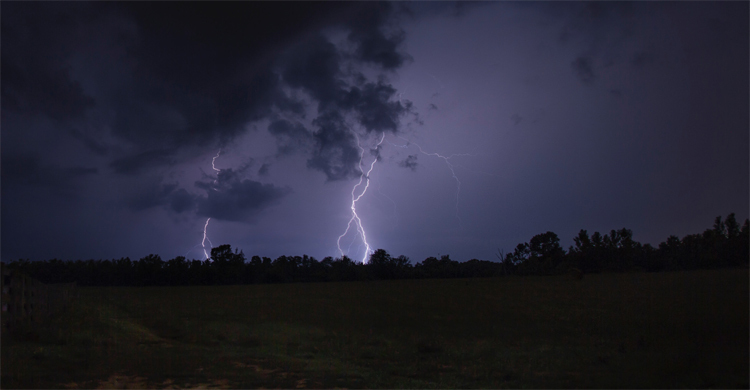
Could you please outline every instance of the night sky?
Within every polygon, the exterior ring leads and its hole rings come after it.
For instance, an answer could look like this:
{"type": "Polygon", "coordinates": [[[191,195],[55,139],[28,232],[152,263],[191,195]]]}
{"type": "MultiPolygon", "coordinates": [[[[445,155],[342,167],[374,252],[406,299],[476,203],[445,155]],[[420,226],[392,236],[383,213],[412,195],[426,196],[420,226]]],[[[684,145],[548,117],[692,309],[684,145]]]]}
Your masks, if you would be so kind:
{"type": "Polygon", "coordinates": [[[158,254],[165,260],[180,256],[202,260],[204,226],[213,245],[229,244],[250,256],[312,255],[318,259],[344,254],[361,261],[366,249],[354,220],[340,241],[352,217],[352,199],[368,188],[355,205],[370,247],[417,260],[448,254],[453,260],[494,259],[498,248],[507,251],[537,234],[553,230],[567,249],[578,230],[607,232],[625,227],[632,230],[635,241],[657,245],[669,236],[699,233],[711,226],[715,217],[735,212],[740,223],[749,213],[749,2],[498,3],[231,2],[153,3],[1,2],[2,171],[1,259],[108,259],[158,254]]]}

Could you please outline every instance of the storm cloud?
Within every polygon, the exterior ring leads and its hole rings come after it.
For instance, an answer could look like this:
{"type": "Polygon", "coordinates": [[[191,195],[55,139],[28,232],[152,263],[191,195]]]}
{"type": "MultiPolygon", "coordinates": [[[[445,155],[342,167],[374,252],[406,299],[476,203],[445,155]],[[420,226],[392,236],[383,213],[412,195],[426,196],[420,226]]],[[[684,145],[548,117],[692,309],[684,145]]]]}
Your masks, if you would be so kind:
{"type": "Polygon", "coordinates": [[[141,211],[151,209],[157,207],[162,207],[177,213],[181,213],[193,209],[195,206],[196,197],[190,194],[183,188],[179,188],[175,182],[171,184],[163,184],[141,187],[140,191],[128,201],[128,206],[135,211],[141,211]]]}
{"type": "Polygon", "coordinates": [[[131,175],[141,173],[154,166],[165,165],[170,163],[174,163],[173,150],[165,149],[160,150],[149,150],[141,152],[137,154],[127,155],[123,157],[116,159],[109,164],[113,171],[119,174],[127,174],[131,175]]]}
{"type": "Polygon", "coordinates": [[[314,134],[315,146],[313,155],[307,162],[308,167],[322,171],[329,181],[343,180],[360,174],[358,166],[360,155],[355,136],[347,127],[341,114],[336,111],[331,111],[316,118],[312,124],[317,127],[314,134]]]}
{"type": "Polygon", "coordinates": [[[311,133],[299,122],[294,123],[281,119],[273,122],[268,127],[268,131],[276,138],[278,151],[278,155],[289,155],[301,150],[308,146],[311,141],[311,133]]]}
{"type": "Polygon", "coordinates": [[[418,165],[417,159],[419,157],[416,155],[409,155],[403,160],[398,162],[398,166],[410,169],[415,172],[418,165]]]}
{"type": "MultiPolygon", "coordinates": [[[[166,4],[116,3],[91,7],[76,5],[4,5],[4,12],[15,17],[3,18],[2,97],[4,111],[45,115],[57,121],[83,120],[95,116],[99,130],[130,143],[131,147],[115,153],[110,165],[118,173],[131,173],[176,162],[185,156],[163,157],[158,150],[194,146],[227,144],[246,131],[245,124],[269,117],[274,111],[303,117],[306,105],[317,104],[324,121],[330,121],[329,110],[352,110],[367,131],[395,131],[398,117],[407,108],[389,101],[395,88],[380,81],[352,87],[345,80],[358,63],[374,64],[385,70],[394,70],[403,64],[407,56],[397,50],[405,35],[398,28],[389,33],[383,30],[393,12],[389,3],[358,4],[334,3],[296,4],[294,13],[278,12],[286,6],[272,3],[207,4],[198,2],[166,4]],[[86,72],[91,67],[101,65],[102,59],[83,54],[94,43],[80,39],[82,34],[93,32],[103,20],[118,20],[112,27],[98,31],[100,43],[115,54],[109,72],[86,72]],[[348,30],[354,53],[343,53],[325,36],[314,32],[310,38],[300,38],[325,26],[348,30]],[[305,90],[314,100],[306,102],[287,93],[289,87],[305,90]],[[84,82],[74,79],[69,62],[75,60],[78,76],[85,78],[84,82]],[[286,56],[280,50],[285,44],[293,46],[286,56]],[[85,18],[72,17],[79,11],[85,18]],[[109,77],[105,83],[97,77],[109,77]]],[[[291,144],[282,147],[282,154],[293,152],[293,136],[306,137],[299,132],[286,135],[291,144]]],[[[90,137],[87,146],[100,152],[105,148],[90,137]]],[[[79,128],[70,130],[81,136],[88,133],[79,128]]],[[[331,127],[318,127],[316,131],[325,131],[331,127]]]]}
{"type": "Polygon", "coordinates": [[[65,60],[73,50],[75,35],[75,15],[89,16],[89,12],[75,5],[47,4],[36,3],[23,5],[3,4],[4,13],[14,14],[14,19],[3,18],[2,29],[2,85],[1,89],[2,109],[29,115],[43,115],[59,123],[66,123],[83,118],[86,110],[94,106],[96,100],[84,91],[80,83],[73,79],[65,60]]]}
{"type": "Polygon", "coordinates": [[[2,177],[5,185],[22,185],[32,187],[47,187],[53,190],[58,188],[63,189],[70,189],[75,186],[74,181],[82,179],[86,177],[98,174],[99,170],[94,167],[75,166],[71,167],[62,167],[46,164],[38,157],[30,154],[25,154],[21,155],[15,155],[4,159],[2,166],[2,177]]]}
{"type": "MultiPolygon", "coordinates": [[[[405,33],[391,21],[395,11],[390,3],[296,3],[291,14],[286,5],[269,2],[208,4],[199,2],[166,4],[112,3],[89,5],[70,3],[3,4],[2,30],[2,100],[3,122],[12,115],[22,121],[33,117],[50,119],[95,154],[103,157],[107,171],[126,177],[152,176],[141,184],[141,191],[122,200],[130,210],[146,210],[159,207],[178,213],[193,211],[198,215],[234,221],[243,220],[285,196],[290,191],[238,176],[240,171],[222,170],[219,181],[222,190],[199,183],[195,186],[207,191],[204,197],[162,175],[177,166],[193,160],[195,152],[230,145],[251,130],[248,124],[269,120],[268,132],[277,140],[277,157],[301,154],[308,158],[308,168],[322,172],[329,182],[358,176],[358,148],[353,132],[397,132],[400,119],[411,107],[393,100],[396,90],[383,74],[372,82],[359,71],[364,64],[391,73],[410,58],[399,50],[405,33]],[[324,31],[344,31],[348,45],[336,46],[324,31]],[[303,125],[308,110],[314,111],[312,120],[303,125]]],[[[52,169],[57,162],[46,156],[27,157],[3,144],[3,176],[11,183],[64,183],[82,175],[98,172],[98,168],[83,168],[79,165],[52,169]]],[[[268,174],[269,161],[257,173],[268,174]]]]}
{"type": "Polygon", "coordinates": [[[205,191],[207,195],[196,197],[198,215],[227,221],[252,222],[254,217],[260,210],[277,202],[292,191],[290,188],[279,188],[271,184],[266,184],[248,179],[242,179],[240,173],[227,168],[218,173],[216,180],[207,180],[195,182],[195,186],[205,191]]]}
{"type": "MultiPolygon", "coordinates": [[[[370,245],[418,260],[441,253],[456,259],[493,258],[497,248],[509,249],[541,232],[554,231],[565,247],[579,230],[633,229],[635,240],[656,245],[668,236],[700,232],[717,216],[735,212],[739,220],[748,216],[748,4],[744,2],[529,2],[3,2],[0,27],[2,258],[97,258],[182,255],[201,241],[208,217],[210,240],[263,256],[298,254],[340,256],[336,243],[351,218],[351,199],[366,187],[355,187],[366,170],[369,188],[356,205],[370,245]]],[[[365,246],[352,229],[344,239],[348,256],[361,259],[365,246]]]]}
{"type": "MultiPolygon", "coordinates": [[[[350,55],[343,53],[328,39],[321,35],[315,35],[289,51],[289,55],[283,58],[283,79],[289,86],[303,90],[316,100],[318,116],[312,121],[315,146],[307,166],[325,173],[328,181],[346,180],[360,174],[357,166],[359,151],[351,124],[347,120],[349,115],[353,118],[356,126],[361,127],[366,133],[379,132],[396,133],[399,129],[399,120],[412,111],[412,103],[394,99],[397,90],[381,78],[376,81],[368,81],[362,73],[351,70],[350,55]]],[[[348,35],[358,46],[356,59],[381,65],[383,70],[390,70],[402,64],[404,56],[396,51],[401,38],[395,37],[390,44],[383,44],[376,49],[360,49],[376,43],[369,42],[385,40],[377,25],[358,26],[358,33],[348,35]]],[[[309,132],[295,131],[300,143],[304,142],[309,132]]],[[[280,135],[278,129],[273,129],[276,136],[280,135]]],[[[285,132],[286,139],[292,133],[285,132]]],[[[386,12],[379,7],[380,12],[386,12]]]]}

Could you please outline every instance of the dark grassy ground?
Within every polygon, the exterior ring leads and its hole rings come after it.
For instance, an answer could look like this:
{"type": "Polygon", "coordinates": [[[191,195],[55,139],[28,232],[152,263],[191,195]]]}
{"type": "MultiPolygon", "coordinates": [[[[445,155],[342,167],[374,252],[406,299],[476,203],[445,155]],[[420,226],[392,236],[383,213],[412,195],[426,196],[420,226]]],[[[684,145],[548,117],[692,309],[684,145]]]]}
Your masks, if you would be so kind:
{"type": "Polygon", "coordinates": [[[2,346],[2,388],[26,387],[47,388],[187,388],[319,387],[372,388],[532,388],[547,387],[698,388],[748,388],[750,310],[747,269],[648,274],[588,275],[579,281],[568,277],[539,277],[486,279],[430,280],[212,287],[80,288],[80,298],[73,310],[25,340],[4,338],[2,346]]]}

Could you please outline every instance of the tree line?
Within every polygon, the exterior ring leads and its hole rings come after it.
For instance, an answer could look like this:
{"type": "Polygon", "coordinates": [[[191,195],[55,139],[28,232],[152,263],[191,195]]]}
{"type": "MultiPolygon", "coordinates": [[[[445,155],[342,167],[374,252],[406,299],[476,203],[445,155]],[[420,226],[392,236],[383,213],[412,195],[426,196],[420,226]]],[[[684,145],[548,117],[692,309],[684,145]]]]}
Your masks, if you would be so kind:
{"type": "Polygon", "coordinates": [[[59,283],[76,282],[82,286],[168,286],[378,280],[425,278],[461,278],[518,275],[555,275],[573,271],[580,274],[610,272],[650,272],[737,267],[747,267],[750,257],[750,227],[747,219],[740,228],[732,212],[723,221],[720,216],[716,218],[713,227],[700,234],[692,234],[681,238],[670,236],[656,248],[633,240],[632,230],[627,229],[613,230],[607,234],[596,232],[590,235],[582,229],[574,239],[574,244],[566,251],[560,246],[558,237],[553,231],[536,235],[528,242],[518,244],[509,254],[498,250],[496,261],[474,259],[460,263],[445,255],[438,258],[430,257],[413,265],[406,256],[393,257],[383,249],[375,250],[367,264],[356,262],[345,256],[339,258],[327,257],[320,261],[310,256],[281,256],[274,260],[267,257],[253,256],[248,260],[242,251],[233,250],[229,244],[212,248],[210,260],[188,260],[182,256],[166,261],[153,254],[134,261],[128,258],[109,260],[66,261],[55,259],[43,261],[18,260],[10,262],[8,266],[19,270],[45,283],[59,283]]]}

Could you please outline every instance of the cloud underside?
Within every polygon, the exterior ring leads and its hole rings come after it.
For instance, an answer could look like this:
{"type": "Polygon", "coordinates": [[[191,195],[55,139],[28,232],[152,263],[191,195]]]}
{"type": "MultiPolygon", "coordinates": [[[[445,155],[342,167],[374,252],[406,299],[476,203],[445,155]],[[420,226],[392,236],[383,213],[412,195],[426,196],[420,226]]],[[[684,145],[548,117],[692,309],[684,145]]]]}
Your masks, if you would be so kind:
{"type": "Polygon", "coordinates": [[[176,183],[151,186],[146,190],[130,200],[129,206],[135,210],[144,210],[156,207],[162,207],[175,213],[194,212],[199,216],[228,221],[251,222],[258,212],[269,206],[273,205],[292,192],[289,188],[276,186],[248,179],[243,179],[243,172],[230,169],[225,169],[220,171],[215,179],[207,177],[202,180],[195,182],[195,187],[206,193],[202,195],[196,195],[183,188],[179,188],[176,183]]]}
{"type": "Polygon", "coordinates": [[[249,221],[261,210],[275,203],[292,191],[287,188],[280,188],[270,184],[265,184],[255,181],[246,179],[235,181],[222,190],[214,190],[208,191],[206,197],[198,197],[196,202],[198,215],[229,221],[249,221]]]}
{"type": "Polygon", "coordinates": [[[405,159],[399,162],[398,161],[398,166],[410,169],[415,172],[418,165],[417,159],[419,157],[416,155],[408,155],[405,159]]]}
{"type": "Polygon", "coordinates": [[[226,144],[244,132],[246,123],[277,117],[304,117],[305,106],[318,106],[316,125],[305,132],[272,132],[280,140],[279,155],[301,151],[303,144],[312,142],[310,167],[324,172],[330,181],[350,178],[353,168],[334,168],[342,164],[353,164],[349,151],[357,145],[337,134],[349,126],[343,118],[354,117],[354,124],[368,132],[397,131],[399,118],[411,108],[393,100],[396,90],[383,79],[369,82],[357,69],[366,65],[388,73],[396,70],[410,58],[398,50],[405,37],[402,30],[390,26],[394,10],[390,3],[296,3],[291,14],[288,5],[243,2],[218,4],[184,3],[83,5],[79,4],[11,4],[3,8],[2,109],[33,116],[41,115],[58,122],[98,152],[112,155],[110,167],[117,174],[137,174],[146,169],[180,162],[164,150],[175,150],[181,147],[226,144]],[[107,131],[126,144],[108,148],[101,143],[103,135],[81,130],[90,127],[95,116],[101,132],[107,131]],[[346,52],[318,32],[326,28],[346,32],[346,52]],[[112,54],[113,62],[84,55],[93,45],[112,54]],[[110,72],[82,72],[93,66],[109,66],[110,72]],[[294,90],[305,91],[311,102],[288,94],[294,90]],[[82,86],[82,77],[91,84],[106,86],[89,91],[82,86]],[[76,74],[67,60],[76,58],[79,70],[76,74]],[[96,31],[98,39],[85,39],[80,35],[96,31]],[[334,110],[346,114],[339,117],[331,116],[334,110]]]}
{"type": "MultiPolygon", "coordinates": [[[[397,90],[382,79],[369,82],[362,73],[351,70],[351,53],[342,53],[324,36],[316,35],[292,48],[283,58],[282,77],[286,85],[305,91],[317,104],[317,117],[312,120],[313,129],[306,129],[299,122],[293,123],[282,120],[272,123],[268,130],[277,138],[278,154],[288,154],[302,148],[302,145],[311,145],[311,156],[308,161],[308,167],[323,172],[329,181],[349,179],[358,175],[359,149],[349,120],[353,119],[354,125],[367,133],[398,132],[400,118],[413,110],[411,104],[393,100],[397,90]]],[[[404,57],[394,50],[403,38],[401,34],[393,37],[392,45],[381,45],[381,55],[374,55],[374,48],[362,49],[376,43],[368,43],[368,39],[379,41],[387,39],[381,34],[376,38],[361,32],[349,34],[349,39],[356,39],[358,62],[373,62],[388,71],[404,62],[404,57]]]]}
{"type": "MultiPolygon", "coordinates": [[[[53,3],[13,3],[2,6],[2,110],[26,118],[46,118],[105,160],[109,172],[123,176],[162,173],[158,168],[175,166],[185,161],[181,148],[212,148],[228,144],[250,128],[247,124],[268,120],[270,134],[278,141],[277,157],[299,153],[307,155],[307,168],[322,172],[328,181],[345,180],[358,176],[359,147],[352,132],[377,133],[398,131],[400,119],[412,110],[411,105],[395,99],[396,89],[386,80],[411,57],[399,49],[406,36],[393,22],[397,12],[391,3],[295,3],[291,13],[289,5],[270,2],[194,3],[53,3]],[[344,43],[335,43],[323,31],[343,32],[344,43]],[[381,74],[376,80],[368,80],[363,73],[364,66],[381,74]],[[311,107],[314,117],[307,120],[311,107]]],[[[140,210],[161,206],[179,214],[190,211],[219,219],[242,220],[284,197],[291,190],[240,177],[236,170],[216,188],[209,181],[195,184],[206,195],[195,195],[192,189],[164,183],[153,185],[126,203],[130,208],[140,210]]],[[[19,163],[9,167],[16,178],[24,174],[20,170],[36,169],[27,181],[51,181],[36,165],[19,163]]],[[[4,147],[2,165],[25,158],[4,147]]],[[[64,173],[70,178],[98,172],[79,169],[64,173]]],[[[269,164],[263,165],[258,174],[268,174],[269,164]]]]}

